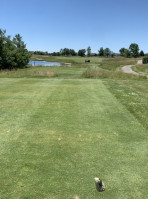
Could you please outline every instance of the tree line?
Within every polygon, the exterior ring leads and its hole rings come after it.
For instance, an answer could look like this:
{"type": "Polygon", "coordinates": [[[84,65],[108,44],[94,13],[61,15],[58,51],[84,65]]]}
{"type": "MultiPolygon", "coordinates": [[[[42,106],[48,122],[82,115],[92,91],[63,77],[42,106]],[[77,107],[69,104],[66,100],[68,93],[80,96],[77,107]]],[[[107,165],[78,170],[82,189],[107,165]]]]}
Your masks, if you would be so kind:
{"type": "Polygon", "coordinates": [[[105,50],[102,46],[98,51],[98,54],[94,53],[91,52],[91,48],[89,45],[87,49],[81,49],[77,52],[73,49],[66,48],[62,49],[58,52],[53,52],[51,53],[39,51],[32,52],[35,54],[42,55],[60,56],[82,56],[80,57],[87,56],[100,56],[109,57],[113,57],[117,55],[123,56],[126,57],[136,57],[143,56],[145,55],[143,51],[144,50],[139,51],[139,47],[138,44],[132,42],[128,49],[126,48],[122,48],[118,51],[121,53],[114,53],[114,52],[109,49],[111,48],[105,48],[105,50]]]}
{"type": "Polygon", "coordinates": [[[119,51],[121,56],[128,57],[135,57],[135,58],[140,56],[144,56],[145,55],[142,49],[139,53],[139,48],[138,44],[134,43],[132,43],[129,47],[128,49],[124,48],[121,48],[119,51]]]}
{"type": "Polygon", "coordinates": [[[17,68],[21,68],[27,65],[31,56],[31,53],[26,49],[26,45],[22,40],[22,36],[21,38],[20,34],[16,34],[11,40],[11,36],[6,36],[6,30],[4,30],[0,29],[0,70],[7,69],[11,70],[12,69],[17,68]]]}

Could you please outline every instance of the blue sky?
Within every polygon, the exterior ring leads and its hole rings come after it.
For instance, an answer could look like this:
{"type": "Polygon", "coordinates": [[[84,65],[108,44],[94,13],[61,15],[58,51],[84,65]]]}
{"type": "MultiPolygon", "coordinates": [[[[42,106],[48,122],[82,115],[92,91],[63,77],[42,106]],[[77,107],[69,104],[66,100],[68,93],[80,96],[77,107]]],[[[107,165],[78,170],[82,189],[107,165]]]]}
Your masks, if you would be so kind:
{"type": "Polygon", "coordinates": [[[77,50],[91,46],[92,52],[98,52],[100,47],[109,47],[112,51],[117,52],[123,47],[128,48],[131,43],[135,43],[139,44],[140,49],[148,53],[148,14],[147,10],[148,6],[148,0],[41,0],[0,0],[0,28],[6,29],[8,35],[20,34],[27,45],[28,50],[38,50],[51,52],[58,51],[62,48],[71,48],[77,50]]]}

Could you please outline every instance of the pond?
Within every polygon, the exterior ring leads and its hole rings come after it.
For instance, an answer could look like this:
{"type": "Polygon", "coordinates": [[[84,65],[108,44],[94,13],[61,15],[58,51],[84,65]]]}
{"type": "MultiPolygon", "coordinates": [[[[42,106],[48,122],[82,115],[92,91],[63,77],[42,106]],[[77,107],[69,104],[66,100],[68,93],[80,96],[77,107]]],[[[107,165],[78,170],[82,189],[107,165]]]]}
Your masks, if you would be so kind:
{"type": "Polygon", "coordinates": [[[35,60],[31,61],[27,64],[33,66],[62,66],[62,63],[57,62],[53,62],[39,61],[33,61],[35,60]]]}

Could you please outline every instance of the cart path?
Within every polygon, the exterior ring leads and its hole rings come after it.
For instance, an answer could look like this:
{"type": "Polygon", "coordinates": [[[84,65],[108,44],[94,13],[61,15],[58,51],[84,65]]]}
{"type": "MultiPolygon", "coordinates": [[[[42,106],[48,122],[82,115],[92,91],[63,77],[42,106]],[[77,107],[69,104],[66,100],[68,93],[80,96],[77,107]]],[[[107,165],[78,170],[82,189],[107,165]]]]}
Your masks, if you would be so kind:
{"type": "MultiPolygon", "coordinates": [[[[141,75],[140,74],[132,70],[132,67],[137,66],[135,65],[126,65],[128,66],[123,66],[122,69],[123,72],[125,73],[137,75],[141,75]]],[[[138,65],[141,64],[142,64],[142,60],[138,60],[137,64],[138,65]]]]}

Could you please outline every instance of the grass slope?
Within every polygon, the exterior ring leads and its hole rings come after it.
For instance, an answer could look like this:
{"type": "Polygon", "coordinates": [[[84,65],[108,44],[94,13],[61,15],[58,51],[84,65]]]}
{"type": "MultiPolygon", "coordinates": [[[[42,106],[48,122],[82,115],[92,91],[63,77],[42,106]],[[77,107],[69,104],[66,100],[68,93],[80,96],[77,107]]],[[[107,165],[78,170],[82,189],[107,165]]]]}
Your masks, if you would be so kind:
{"type": "Polygon", "coordinates": [[[0,198],[4,198],[51,199],[71,199],[76,193],[82,199],[112,198],[116,199],[129,198],[147,198],[147,180],[146,176],[147,168],[147,132],[145,127],[125,105],[111,87],[111,81],[76,79],[59,79],[19,78],[1,78],[0,81],[0,127],[0,171],[0,187],[0,198]],[[98,193],[95,188],[94,181],[95,176],[101,177],[106,185],[106,191],[102,193],[98,193]]]}

